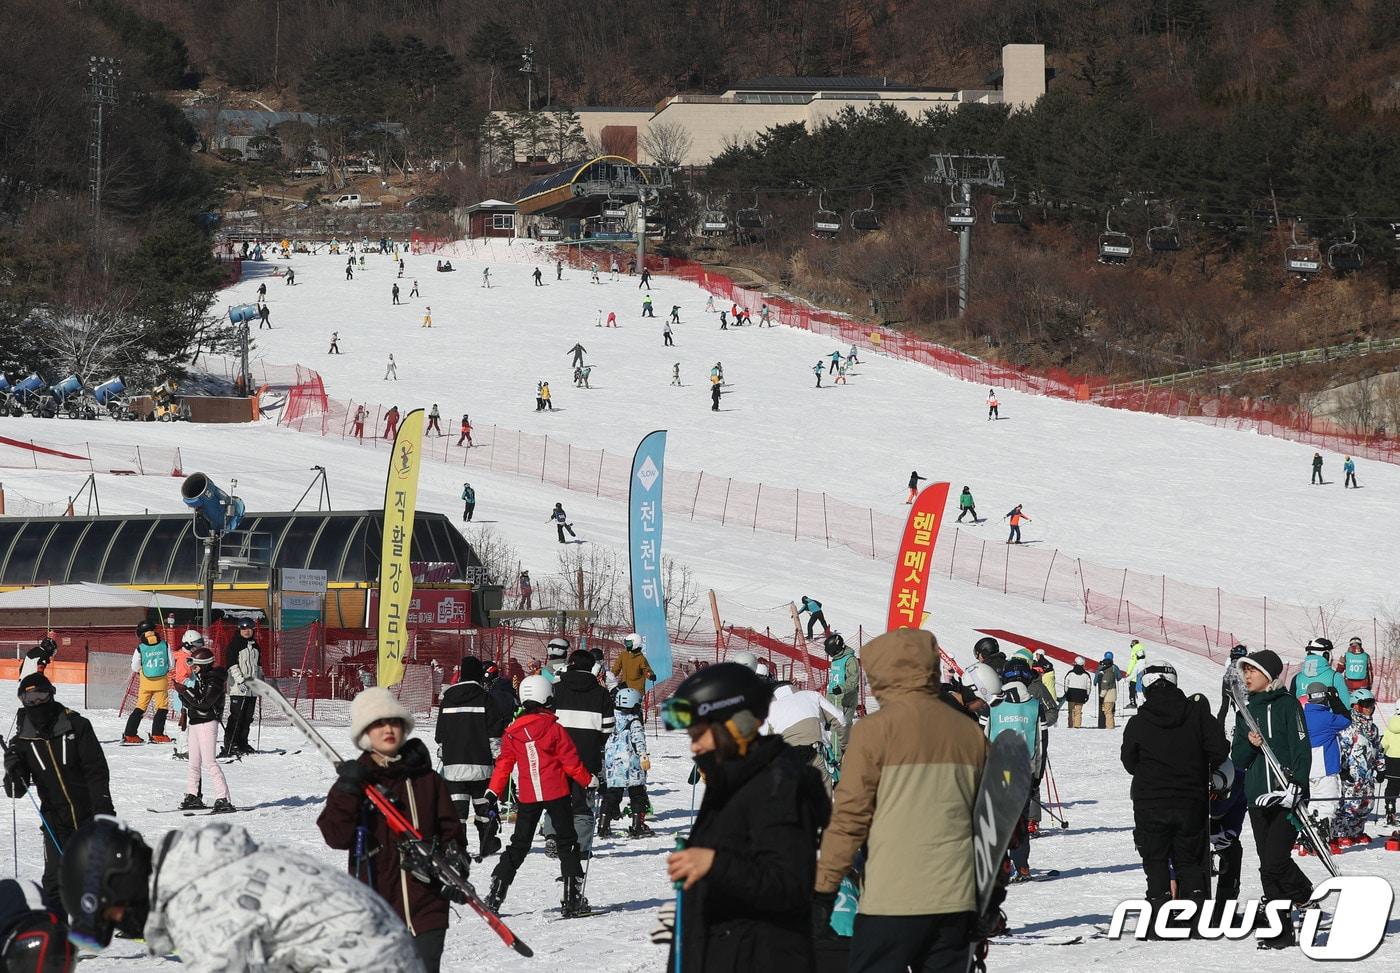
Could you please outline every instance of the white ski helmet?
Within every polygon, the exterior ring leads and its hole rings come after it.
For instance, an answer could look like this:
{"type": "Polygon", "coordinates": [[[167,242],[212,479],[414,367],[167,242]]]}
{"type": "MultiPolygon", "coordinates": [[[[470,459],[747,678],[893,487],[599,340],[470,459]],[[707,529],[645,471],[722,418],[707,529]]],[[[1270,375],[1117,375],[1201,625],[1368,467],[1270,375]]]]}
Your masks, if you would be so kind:
{"type": "Polygon", "coordinates": [[[756,674],[761,678],[767,680],[772,680],[773,676],[773,671],[771,666],[766,660],[758,660],[755,669],[756,674]]]}
{"type": "Polygon", "coordinates": [[[197,631],[193,629],[187,629],[183,634],[181,638],[181,644],[186,649],[190,649],[191,647],[204,644],[203,636],[197,631]]]}
{"type": "Polygon", "coordinates": [[[552,661],[562,661],[566,659],[569,651],[569,643],[567,639],[560,637],[549,640],[547,646],[548,658],[552,661]]]}
{"type": "Polygon", "coordinates": [[[642,650],[643,641],[642,637],[639,633],[633,632],[624,637],[624,646],[630,651],[638,652],[642,650]]]}
{"type": "Polygon", "coordinates": [[[976,695],[986,703],[990,703],[1002,690],[1002,680],[994,667],[986,663],[979,662],[970,670],[976,695]]]}
{"type": "Polygon", "coordinates": [[[1235,769],[1231,760],[1227,758],[1212,772],[1209,790],[1221,800],[1227,799],[1235,782],[1235,769]]]}
{"type": "Polygon", "coordinates": [[[753,652],[747,651],[740,651],[732,654],[727,661],[744,666],[752,671],[757,672],[758,662],[758,658],[753,652]]]}
{"type": "Polygon", "coordinates": [[[1146,667],[1141,674],[1141,685],[1144,691],[1154,684],[1160,681],[1166,681],[1175,686],[1178,682],[1177,672],[1171,664],[1164,662],[1156,662],[1146,667]]]}
{"type": "Polygon", "coordinates": [[[640,691],[632,688],[623,688],[618,691],[616,699],[616,706],[620,709],[630,709],[641,705],[642,695],[640,691]]]}
{"type": "Polygon", "coordinates": [[[523,678],[519,688],[519,696],[522,703],[533,702],[544,705],[549,702],[553,694],[553,687],[549,680],[542,676],[536,675],[523,678]]]}

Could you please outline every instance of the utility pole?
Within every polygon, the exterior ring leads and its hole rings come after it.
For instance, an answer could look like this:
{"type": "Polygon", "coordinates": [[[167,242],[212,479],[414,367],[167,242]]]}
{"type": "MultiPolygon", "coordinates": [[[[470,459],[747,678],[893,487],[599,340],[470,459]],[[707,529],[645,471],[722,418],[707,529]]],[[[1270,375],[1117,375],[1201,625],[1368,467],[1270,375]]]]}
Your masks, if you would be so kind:
{"type": "Polygon", "coordinates": [[[945,222],[948,229],[959,234],[958,300],[960,317],[966,313],[969,301],[969,278],[971,247],[971,231],[977,217],[972,192],[974,186],[1000,188],[1006,185],[1000,168],[1004,158],[999,156],[962,154],[937,154],[932,157],[934,168],[927,180],[947,184],[954,200],[945,210],[945,222]]]}
{"type": "Polygon", "coordinates": [[[519,70],[527,79],[527,94],[526,111],[533,111],[533,78],[537,72],[534,60],[534,52],[532,47],[527,46],[521,56],[522,64],[519,70]]]}
{"type": "Polygon", "coordinates": [[[117,80],[122,76],[117,61],[111,58],[90,56],[88,65],[89,81],[88,99],[90,103],[90,132],[89,155],[90,173],[89,178],[94,231],[100,230],[103,163],[103,139],[104,111],[106,107],[115,105],[117,80]]]}

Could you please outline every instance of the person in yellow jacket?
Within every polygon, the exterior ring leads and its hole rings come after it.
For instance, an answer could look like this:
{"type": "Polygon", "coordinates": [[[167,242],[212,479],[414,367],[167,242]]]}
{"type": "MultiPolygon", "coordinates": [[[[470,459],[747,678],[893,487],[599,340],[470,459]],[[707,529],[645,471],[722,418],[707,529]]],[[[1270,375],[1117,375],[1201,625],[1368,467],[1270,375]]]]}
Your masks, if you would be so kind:
{"type": "Polygon", "coordinates": [[[641,636],[635,632],[624,637],[624,651],[618,654],[611,667],[611,672],[617,677],[619,682],[629,688],[645,693],[647,680],[656,680],[656,675],[642,651],[643,645],[641,636]]]}
{"type": "Polygon", "coordinates": [[[136,632],[139,642],[132,658],[132,672],[139,674],[139,686],[136,704],[128,719],[122,740],[122,745],[138,745],[143,743],[137,731],[148,706],[154,701],[155,709],[149,742],[160,744],[174,743],[165,733],[165,723],[167,717],[171,660],[169,648],[151,623],[144,621],[137,626],[136,632]]]}
{"type": "Polygon", "coordinates": [[[1393,827],[1397,823],[1396,808],[1396,800],[1400,793],[1400,707],[1396,713],[1392,715],[1382,736],[1381,749],[1384,756],[1384,775],[1386,784],[1384,795],[1386,818],[1386,825],[1393,827]]]}
{"type": "Polygon", "coordinates": [[[1129,696],[1128,709],[1137,709],[1137,677],[1140,669],[1145,668],[1146,649],[1139,639],[1133,639],[1130,645],[1130,656],[1126,674],[1129,696]]]}

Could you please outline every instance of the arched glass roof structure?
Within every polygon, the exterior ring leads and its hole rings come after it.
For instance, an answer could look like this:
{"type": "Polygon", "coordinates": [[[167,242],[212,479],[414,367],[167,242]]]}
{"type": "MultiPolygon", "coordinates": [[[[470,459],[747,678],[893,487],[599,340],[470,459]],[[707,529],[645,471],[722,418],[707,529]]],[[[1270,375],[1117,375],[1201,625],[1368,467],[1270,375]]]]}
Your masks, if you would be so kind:
{"type": "MultiPolygon", "coordinates": [[[[193,536],[189,514],[157,514],[153,515],[80,517],[0,518],[0,585],[58,584],[87,581],[113,585],[200,584],[199,570],[203,544],[193,536]]],[[[236,555],[245,537],[252,537],[252,548],[276,568],[324,569],[328,582],[377,582],[383,511],[361,511],[248,513],[239,531],[224,538],[223,556],[236,555]]],[[[473,550],[448,517],[439,513],[417,512],[412,539],[411,561],[455,563],[454,578],[465,577],[466,569],[480,564],[473,550]]],[[[220,583],[268,583],[268,567],[224,570],[220,583]]]]}

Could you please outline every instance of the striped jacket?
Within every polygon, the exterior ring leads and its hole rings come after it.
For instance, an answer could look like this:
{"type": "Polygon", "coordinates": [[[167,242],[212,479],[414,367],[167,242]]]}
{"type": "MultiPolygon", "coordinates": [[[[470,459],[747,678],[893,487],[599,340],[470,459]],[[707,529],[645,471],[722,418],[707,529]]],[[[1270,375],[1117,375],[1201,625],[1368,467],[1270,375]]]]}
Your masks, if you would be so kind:
{"type": "Polygon", "coordinates": [[[553,709],[558,722],[566,731],[577,749],[580,761],[592,774],[601,775],[605,743],[613,732],[615,723],[614,707],[610,696],[590,671],[570,669],[562,673],[554,686],[553,709]]]}
{"type": "Polygon", "coordinates": [[[572,779],[583,787],[588,787],[594,779],[580,761],[576,748],[553,714],[547,710],[536,710],[519,716],[505,731],[500,754],[490,781],[489,790],[496,795],[504,794],[512,771],[518,767],[517,791],[519,803],[541,803],[567,796],[569,792],[568,780],[572,779]]]}
{"type": "Polygon", "coordinates": [[[449,687],[443,694],[435,734],[443,764],[442,776],[449,781],[481,781],[489,778],[494,764],[494,758],[491,750],[489,728],[495,718],[507,723],[513,713],[498,714],[499,702],[491,698],[484,686],[476,682],[459,682],[449,687]]]}

